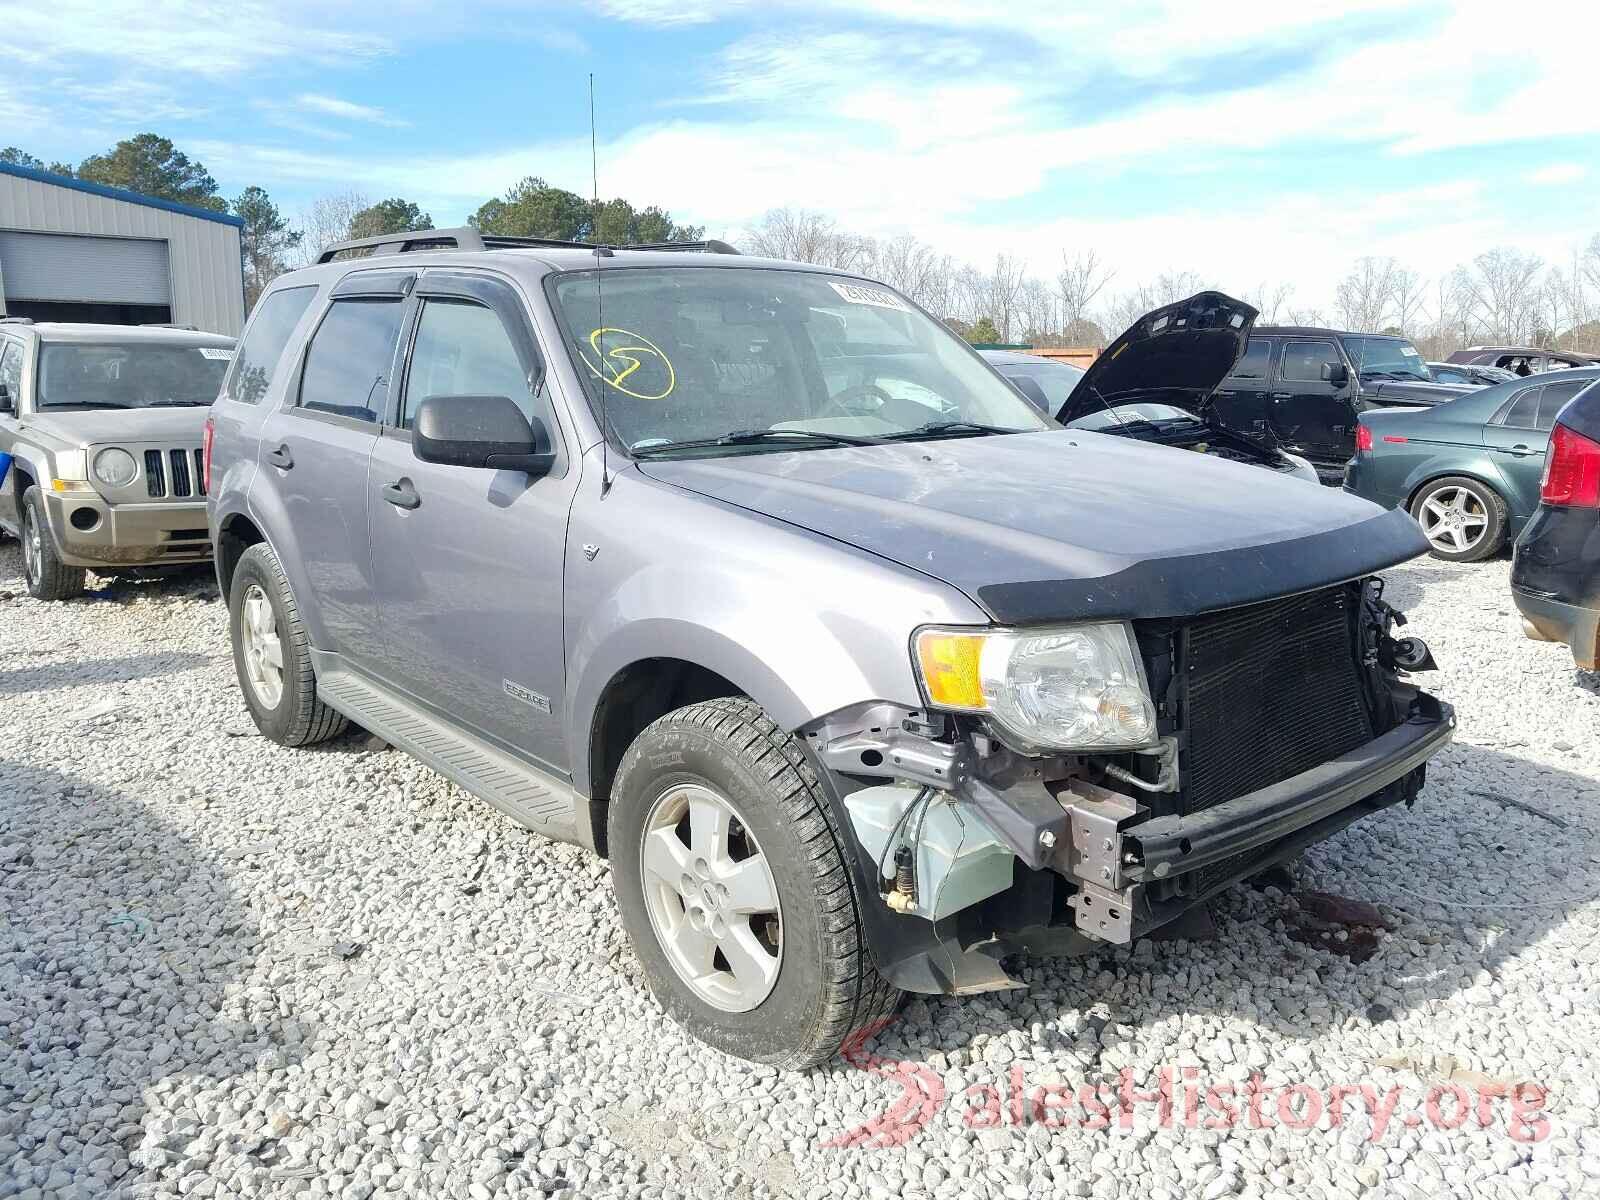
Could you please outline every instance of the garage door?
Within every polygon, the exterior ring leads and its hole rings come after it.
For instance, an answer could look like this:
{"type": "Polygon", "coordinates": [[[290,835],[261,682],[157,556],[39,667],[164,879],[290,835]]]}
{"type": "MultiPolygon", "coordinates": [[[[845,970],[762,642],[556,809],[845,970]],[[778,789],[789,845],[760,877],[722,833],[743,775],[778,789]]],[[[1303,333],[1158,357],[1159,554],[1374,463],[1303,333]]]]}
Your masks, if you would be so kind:
{"type": "Polygon", "coordinates": [[[172,304],[167,242],[158,240],[0,231],[0,274],[8,301],[32,301],[164,305],[172,304]]]}

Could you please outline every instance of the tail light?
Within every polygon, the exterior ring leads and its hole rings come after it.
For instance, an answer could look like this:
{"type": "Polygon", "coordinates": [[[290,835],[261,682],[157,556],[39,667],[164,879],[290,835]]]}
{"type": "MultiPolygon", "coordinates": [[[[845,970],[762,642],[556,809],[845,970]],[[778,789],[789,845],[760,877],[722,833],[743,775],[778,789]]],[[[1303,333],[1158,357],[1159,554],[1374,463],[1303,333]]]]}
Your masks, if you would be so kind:
{"type": "Polygon", "coordinates": [[[1541,489],[1541,500],[1550,505],[1591,508],[1600,507],[1600,443],[1576,432],[1565,425],[1557,424],[1553,429],[1541,489]]]}
{"type": "Polygon", "coordinates": [[[1370,427],[1358,423],[1355,434],[1355,448],[1357,452],[1367,452],[1373,450],[1373,436],[1370,427]]]}
{"type": "Polygon", "coordinates": [[[203,432],[203,486],[205,494],[211,495],[211,469],[214,427],[214,418],[208,415],[204,423],[203,432]]]}

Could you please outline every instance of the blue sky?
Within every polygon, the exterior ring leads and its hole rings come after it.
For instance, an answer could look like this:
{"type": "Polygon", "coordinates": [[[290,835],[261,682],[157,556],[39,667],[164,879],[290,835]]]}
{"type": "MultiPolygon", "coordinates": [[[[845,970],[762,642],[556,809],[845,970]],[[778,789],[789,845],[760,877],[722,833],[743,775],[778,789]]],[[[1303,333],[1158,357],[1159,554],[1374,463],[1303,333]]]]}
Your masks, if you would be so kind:
{"type": "Polygon", "coordinates": [[[1063,252],[1093,245],[1128,287],[1161,271],[1195,270],[1207,283],[1239,290],[1289,282],[1300,305],[1321,306],[1356,255],[1388,254],[1431,277],[1493,245],[1509,244],[1559,263],[1600,230],[1600,113],[1590,81],[1600,26],[1597,4],[1520,3],[1511,33],[1505,3],[1372,1],[1119,6],[1021,2],[992,7],[946,0],[612,0],[596,5],[464,2],[440,11],[405,0],[316,4],[0,0],[0,141],[71,162],[141,129],[165,133],[205,163],[228,194],[259,183],[290,212],[333,190],[409,197],[449,224],[528,173],[589,192],[587,74],[597,77],[601,193],[659,205],[729,237],[775,206],[818,208],[862,233],[914,233],[979,264],[1002,250],[1024,255],[1038,275],[1052,276],[1063,252]]]}

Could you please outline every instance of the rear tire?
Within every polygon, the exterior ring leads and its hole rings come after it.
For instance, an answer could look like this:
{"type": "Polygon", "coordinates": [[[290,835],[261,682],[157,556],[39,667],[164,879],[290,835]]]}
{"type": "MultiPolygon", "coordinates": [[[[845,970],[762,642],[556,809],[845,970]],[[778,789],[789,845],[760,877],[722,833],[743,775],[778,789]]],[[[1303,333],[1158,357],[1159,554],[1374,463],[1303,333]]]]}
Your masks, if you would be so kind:
{"type": "Polygon", "coordinates": [[[61,562],[48,522],[48,518],[40,489],[35,485],[29,487],[23,497],[20,527],[25,581],[30,595],[43,601],[61,601],[81,595],[85,589],[86,573],[85,568],[69,566],[61,562]]]}
{"type": "Polygon", "coordinates": [[[1429,482],[1415,495],[1410,510],[1428,539],[1433,556],[1445,561],[1474,562],[1489,558],[1500,550],[1505,540],[1507,523],[1507,509],[1504,499],[1492,488],[1472,478],[1447,476],[1429,482]]]}
{"type": "Polygon", "coordinates": [[[608,813],[608,839],[621,918],[654,995],[670,1015],[696,1038],[728,1054],[782,1068],[805,1069],[831,1060],[849,1036],[892,1014],[901,992],[879,974],[868,953],[844,844],[816,775],[799,745],[747,697],[713,699],[680,709],[655,721],[630,745],[617,774],[608,813]],[[705,865],[700,842],[683,842],[700,811],[720,813],[730,831],[721,833],[733,854],[705,865]],[[736,903],[742,888],[718,887],[732,869],[753,868],[764,863],[762,887],[771,888],[771,907],[736,903]],[[684,968],[686,946],[704,953],[697,983],[684,968]],[[758,946],[777,954],[750,967],[758,946]],[[756,987],[746,984],[751,969],[758,971],[756,987]],[[683,824],[674,828],[676,810],[684,811],[683,824]],[[669,922],[679,936],[657,931],[669,922]],[[683,886],[674,886],[681,859],[683,886]]]}
{"type": "Polygon", "coordinates": [[[235,567],[229,595],[230,629],[236,670],[245,702],[257,727],[266,738],[286,746],[299,747],[324,741],[346,730],[348,719],[317,699],[308,637],[286,578],[270,546],[263,542],[247,548],[235,567]]]}

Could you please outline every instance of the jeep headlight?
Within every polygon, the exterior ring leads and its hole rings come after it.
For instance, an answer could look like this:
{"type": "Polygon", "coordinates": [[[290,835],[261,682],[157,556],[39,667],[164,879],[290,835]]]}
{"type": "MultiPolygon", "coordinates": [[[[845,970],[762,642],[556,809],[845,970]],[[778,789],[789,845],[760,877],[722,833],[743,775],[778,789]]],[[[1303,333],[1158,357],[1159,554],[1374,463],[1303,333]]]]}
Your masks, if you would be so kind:
{"type": "Polygon", "coordinates": [[[109,487],[124,487],[133,481],[137,474],[137,465],[133,457],[127,451],[117,448],[110,448],[98,452],[93,461],[93,476],[96,481],[109,487]]]}
{"type": "Polygon", "coordinates": [[[1156,718],[1129,625],[1118,622],[1023,630],[928,628],[917,633],[913,650],[929,707],[983,713],[1024,746],[1064,750],[1120,750],[1152,745],[1157,739],[1156,718]]]}

